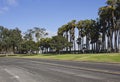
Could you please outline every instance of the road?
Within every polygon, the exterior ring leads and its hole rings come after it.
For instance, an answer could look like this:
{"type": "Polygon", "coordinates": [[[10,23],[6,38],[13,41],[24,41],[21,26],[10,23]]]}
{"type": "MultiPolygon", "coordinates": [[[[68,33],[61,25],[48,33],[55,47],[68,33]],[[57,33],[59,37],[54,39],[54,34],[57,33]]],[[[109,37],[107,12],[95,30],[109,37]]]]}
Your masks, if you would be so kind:
{"type": "Polygon", "coordinates": [[[34,59],[16,58],[0,58],[0,82],[120,82],[120,64],[101,63],[86,62],[82,62],[64,61],[52,60],[38,59],[34,59]]]}

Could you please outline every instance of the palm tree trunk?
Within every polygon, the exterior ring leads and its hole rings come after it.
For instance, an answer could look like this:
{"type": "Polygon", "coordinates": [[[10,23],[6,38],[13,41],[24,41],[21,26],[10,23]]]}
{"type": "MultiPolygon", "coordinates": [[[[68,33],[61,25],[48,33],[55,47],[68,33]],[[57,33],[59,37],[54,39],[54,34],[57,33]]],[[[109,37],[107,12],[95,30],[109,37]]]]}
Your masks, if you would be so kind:
{"type": "Polygon", "coordinates": [[[84,42],[83,44],[84,40],[84,37],[82,37],[81,41],[82,39],[81,44],[81,48],[83,51],[83,46],[84,42]]]}
{"type": "Polygon", "coordinates": [[[95,53],[95,43],[93,43],[93,50],[95,53]]]}
{"type": "Polygon", "coordinates": [[[117,31],[115,29],[115,41],[114,42],[115,52],[117,52],[117,31]]]}
{"type": "MultiPolygon", "coordinates": [[[[72,43],[72,46],[73,46],[73,43],[72,42],[71,32],[70,32],[70,43],[72,43]]],[[[73,48],[71,46],[69,48],[71,53],[71,49],[73,48]]],[[[71,31],[71,30],[70,30],[71,31]]]]}
{"type": "Polygon", "coordinates": [[[111,52],[111,48],[110,43],[111,39],[110,41],[110,35],[106,38],[108,38],[107,43],[107,51],[110,52],[111,52]]]}
{"type": "Polygon", "coordinates": [[[93,46],[94,46],[92,42],[92,53],[94,48],[93,46]]]}
{"type": "Polygon", "coordinates": [[[86,48],[88,51],[89,47],[89,42],[88,35],[86,35],[86,48]]]}
{"type": "Polygon", "coordinates": [[[106,49],[105,48],[105,33],[103,31],[102,40],[102,50],[106,49]]]}
{"type": "MultiPolygon", "coordinates": [[[[68,41],[68,31],[66,31],[66,38],[68,41]]],[[[66,47],[66,51],[68,51],[68,47],[66,47]]]]}
{"type": "Polygon", "coordinates": [[[76,51],[75,39],[73,41],[74,47],[74,51],[76,51]]]}
{"type": "Polygon", "coordinates": [[[114,36],[115,34],[114,43],[115,52],[117,52],[117,36],[116,29],[115,16],[114,11],[112,11],[112,17],[113,29],[115,30],[114,34],[115,32],[114,36]]]}
{"type": "Polygon", "coordinates": [[[110,30],[110,52],[114,51],[113,50],[113,32],[114,31],[110,30]]]}
{"type": "Polygon", "coordinates": [[[76,49],[75,42],[75,31],[74,33],[75,30],[73,26],[72,31],[72,37],[73,43],[73,47],[74,53],[76,49]]]}
{"type": "Polygon", "coordinates": [[[120,52],[120,30],[119,28],[118,40],[118,44],[119,54],[120,52]]]}
{"type": "Polygon", "coordinates": [[[99,41],[97,41],[96,44],[96,50],[98,53],[99,49],[99,41]]]}

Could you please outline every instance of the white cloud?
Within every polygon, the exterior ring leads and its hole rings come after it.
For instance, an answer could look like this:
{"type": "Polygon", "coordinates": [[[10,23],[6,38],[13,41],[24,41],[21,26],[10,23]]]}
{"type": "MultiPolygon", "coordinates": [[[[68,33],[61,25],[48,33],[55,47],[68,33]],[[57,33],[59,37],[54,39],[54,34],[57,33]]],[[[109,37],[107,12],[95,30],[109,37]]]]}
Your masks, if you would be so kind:
{"type": "Polygon", "coordinates": [[[10,9],[6,6],[1,8],[0,9],[0,14],[1,14],[9,10],[10,9]]]}
{"type": "Polygon", "coordinates": [[[6,3],[11,6],[16,6],[18,4],[17,1],[18,0],[7,0],[6,3]]]}
{"type": "Polygon", "coordinates": [[[13,6],[17,6],[18,4],[18,0],[1,0],[0,10],[0,14],[2,14],[6,12],[13,6]]]}
{"type": "Polygon", "coordinates": [[[48,36],[46,37],[50,37],[55,36],[58,34],[56,32],[48,31],[46,32],[48,32],[48,36]]]}
{"type": "Polygon", "coordinates": [[[3,7],[2,10],[7,11],[8,11],[8,7],[6,6],[7,7],[3,7]]]}

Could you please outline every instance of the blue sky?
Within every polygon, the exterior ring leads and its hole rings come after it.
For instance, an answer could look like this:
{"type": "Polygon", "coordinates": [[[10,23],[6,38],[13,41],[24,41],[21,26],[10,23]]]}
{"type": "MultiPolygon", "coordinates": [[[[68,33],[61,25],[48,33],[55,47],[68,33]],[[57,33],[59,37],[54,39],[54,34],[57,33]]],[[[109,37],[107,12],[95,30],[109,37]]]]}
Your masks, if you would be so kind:
{"type": "Polygon", "coordinates": [[[17,27],[24,32],[28,29],[35,27],[41,27],[46,28],[46,30],[50,32],[51,35],[55,33],[59,27],[63,25],[74,19],[78,21],[80,20],[89,19],[95,19],[97,18],[98,8],[105,5],[106,0],[0,0],[0,25],[4,26],[10,29],[17,27]]]}

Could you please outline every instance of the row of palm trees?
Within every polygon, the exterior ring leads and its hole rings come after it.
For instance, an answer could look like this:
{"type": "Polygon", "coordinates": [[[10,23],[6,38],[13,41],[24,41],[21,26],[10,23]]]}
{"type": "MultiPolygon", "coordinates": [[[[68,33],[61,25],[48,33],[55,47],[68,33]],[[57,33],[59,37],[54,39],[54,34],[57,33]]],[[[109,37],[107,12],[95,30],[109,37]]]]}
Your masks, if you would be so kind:
{"type": "Polygon", "coordinates": [[[76,42],[78,46],[78,50],[90,50],[98,52],[104,51],[107,52],[116,52],[120,51],[120,0],[107,0],[107,5],[100,8],[99,9],[99,13],[98,11],[99,18],[98,18],[95,20],[89,19],[91,20],[81,20],[77,22],[75,21],[77,20],[73,20],[66,24],[62,26],[58,29],[58,35],[61,35],[68,39],[67,40],[73,44],[73,47],[70,47],[65,49],[66,51],[70,50],[76,50],[76,42]],[[78,36],[77,38],[75,33],[77,33],[75,29],[78,29],[78,36]]]}

